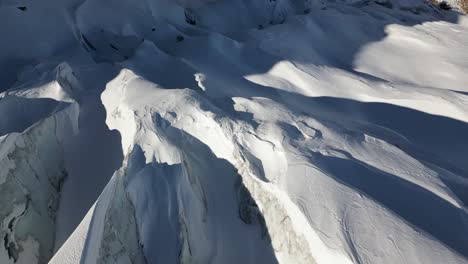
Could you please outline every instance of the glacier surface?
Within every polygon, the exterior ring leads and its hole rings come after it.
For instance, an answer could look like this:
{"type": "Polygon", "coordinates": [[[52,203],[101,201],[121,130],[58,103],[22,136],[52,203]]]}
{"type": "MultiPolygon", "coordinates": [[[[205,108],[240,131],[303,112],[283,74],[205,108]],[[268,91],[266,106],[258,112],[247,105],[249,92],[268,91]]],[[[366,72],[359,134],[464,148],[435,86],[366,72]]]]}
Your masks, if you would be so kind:
{"type": "Polygon", "coordinates": [[[0,0],[0,238],[0,264],[185,263],[468,263],[468,18],[454,0],[450,11],[433,1],[415,0],[89,0],[0,0]]]}

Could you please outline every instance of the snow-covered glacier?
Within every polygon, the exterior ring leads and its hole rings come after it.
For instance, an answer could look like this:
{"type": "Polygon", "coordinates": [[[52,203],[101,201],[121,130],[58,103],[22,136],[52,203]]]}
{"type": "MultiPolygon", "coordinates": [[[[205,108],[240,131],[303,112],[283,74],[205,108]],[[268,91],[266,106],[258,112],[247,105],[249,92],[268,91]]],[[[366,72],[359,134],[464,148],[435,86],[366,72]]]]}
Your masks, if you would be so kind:
{"type": "Polygon", "coordinates": [[[465,14],[467,1],[383,0],[171,0],[0,0],[0,238],[0,264],[188,263],[338,263],[468,263],[468,18],[465,14]]]}

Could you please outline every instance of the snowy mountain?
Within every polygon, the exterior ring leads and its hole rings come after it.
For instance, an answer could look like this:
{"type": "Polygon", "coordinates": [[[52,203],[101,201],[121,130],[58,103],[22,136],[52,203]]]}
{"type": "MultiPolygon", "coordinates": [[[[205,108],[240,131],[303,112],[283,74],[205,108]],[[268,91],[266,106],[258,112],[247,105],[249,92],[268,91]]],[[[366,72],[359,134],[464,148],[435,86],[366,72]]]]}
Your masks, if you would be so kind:
{"type": "Polygon", "coordinates": [[[183,263],[468,263],[468,17],[462,13],[468,5],[464,1],[432,2],[421,0],[91,0],[0,0],[0,237],[0,263],[4,264],[183,263]]]}

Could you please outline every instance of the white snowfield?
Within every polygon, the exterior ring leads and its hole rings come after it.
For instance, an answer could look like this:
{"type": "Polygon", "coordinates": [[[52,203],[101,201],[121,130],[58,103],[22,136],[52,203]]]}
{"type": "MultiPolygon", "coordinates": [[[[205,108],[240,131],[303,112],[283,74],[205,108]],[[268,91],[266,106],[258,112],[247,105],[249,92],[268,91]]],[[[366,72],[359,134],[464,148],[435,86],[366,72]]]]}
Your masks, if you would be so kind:
{"type": "Polygon", "coordinates": [[[445,10],[424,0],[167,0],[0,0],[0,238],[0,264],[195,263],[284,263],[288,264],[407,263],[468,263],[468,17],[454,10],[445,10]]]}

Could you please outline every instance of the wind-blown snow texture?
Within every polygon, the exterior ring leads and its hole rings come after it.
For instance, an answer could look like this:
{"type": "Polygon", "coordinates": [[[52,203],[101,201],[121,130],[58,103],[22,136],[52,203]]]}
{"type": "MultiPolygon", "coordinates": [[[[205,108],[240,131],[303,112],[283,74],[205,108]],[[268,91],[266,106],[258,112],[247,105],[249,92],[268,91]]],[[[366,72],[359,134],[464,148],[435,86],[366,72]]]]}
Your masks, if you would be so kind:
{"type": "Polygon", "coordinates": [[[423,0],[357,0],[335,1],[303,0],[47,0],[0,0],[0,238],[0,263],[80,263],[468,263],[468,19],[455,5],[450,11],[423,0]]]}

